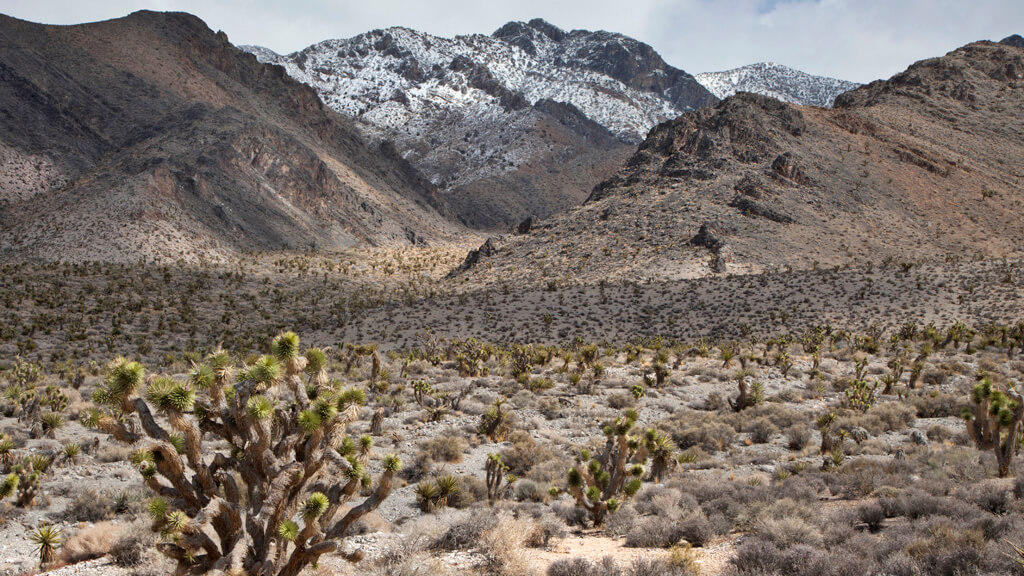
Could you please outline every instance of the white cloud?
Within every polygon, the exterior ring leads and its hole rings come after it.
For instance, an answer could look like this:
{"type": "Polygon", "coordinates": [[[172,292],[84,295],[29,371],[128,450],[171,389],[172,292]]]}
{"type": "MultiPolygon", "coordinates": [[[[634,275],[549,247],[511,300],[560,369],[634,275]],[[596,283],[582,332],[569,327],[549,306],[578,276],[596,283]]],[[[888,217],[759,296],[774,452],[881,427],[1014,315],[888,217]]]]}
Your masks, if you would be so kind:
{"type": "Polygon", "coordinates": [[[561,0],[430,0],[410,1],[388,0],[295,0],[290,2],[267,0],[157,0],[144,4],[129,0],[82,2],[78,0],[4,0],[1,10],[10,15],[34,21],[67,24],[118,17],[140,8],[193,12],[215,29],[224,29],[235,44],[260,44],[281,52],[289,52],[324,39],[350,36],[375,28],[400,25],[446,36],[471,33],[489,33],[507,21],[542,17],[563,28],[604,29],[623,33],[651,44],[671,64],[693,73],[726,69],[768,59],[811,72],[860,81],[888,77],[917,60],[939,55],[976,39],[996,39],[1024,30],[1024,3],[1019,0],[724,0],[561,0]]]}

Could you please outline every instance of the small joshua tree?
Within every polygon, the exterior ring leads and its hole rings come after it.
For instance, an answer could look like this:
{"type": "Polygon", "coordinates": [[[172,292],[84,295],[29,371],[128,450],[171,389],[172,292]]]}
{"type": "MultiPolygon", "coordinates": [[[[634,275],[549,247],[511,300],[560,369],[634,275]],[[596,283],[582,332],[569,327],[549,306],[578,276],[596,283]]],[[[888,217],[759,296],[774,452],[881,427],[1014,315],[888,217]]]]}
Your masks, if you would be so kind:
{"type": "MultiPolygon", "coordinates": [[[[355,521],[379,506],[389,494],[400,462],[395,456],[384,457],[376,485],[359,505],[345,508],[362,487],[368,489],[373,485],[367,469],[372,440],[365,436],[357,442],[346,435],[346,426],[357,418],[361,390],[337,391],[318,370],[302,380],[310,361],[300,353],[298,336],[288,331],[272,340],[272,354],[263,356],[236,375],[228,353],[218,349],[193,369],[187,381],[147,376],[141,364],[119,358],[109,364],[105,383],[93,395],[98,408],[90,413],[88,423],[125,443],[142,445],[132,458],[155,497],[150,506],[155,528],[166,537],[159,550],[178,562],[177,574],[223,573],[295,576],[326,553],[340,552],[344,536],[355,521]],[[208,435],[227,445],[221,450],[203,439],[208,435]],[[154,412],[162,416],[168,428],[156,419],[154,412]]],[[[358,552],[344,556],[353,562],[362,556],[358,552]]],[[[312,353],[313,365],[320,355],[312,353]]]]}
{"type": "Polygon", "coordinates": [[[1005,393],[995,389],[989,377],[985,376],[972,389],[970,407],[965,407],[962,415],[967,422],[967,432],[979,450],[994,450],[997,457],[999,478],[1008,475],[1013,456],[1016,452],[1021,425],[1024,420],[1024,399],[1014,388],[1008,388],[1005,393]]]}
{"type": "Polygon", "coordinates": [[[43,455],[32,455],[23,458],[11,467],[11,471],[0,483],[0,499],[14,498],[15,505],[21,508],[28,508],[34,505],[38,492],[42,477],[52,462],[51,458],[43,455]]]}
{"type": "Polygon", "coordinates": [[[593,457],[586,449],[577,456],[577,465],[569,470],[567,477],[568,490],[579,506],[587,510],[595,526],[601,525],[607,513],[616,511],[620,503],[619,496],[626,498],[632,497],[640,489],[645,471],[643,465],[645,458],[637,453],[643,445],[642,440],[629,435],[639,415],[633,410],[627,410],[623,415],[604,428],[606,443],[601,455],[593,457]]]}
{"type": "Polygon", "coordinates": [[[490,453],[485,464],[485,476],[489,503],[493,503],[497,499],[501,497],[510,485],[514,483],[516,479],[514,475],[509,474],[509,468],[503,461],[500,453],[490,453]]]}

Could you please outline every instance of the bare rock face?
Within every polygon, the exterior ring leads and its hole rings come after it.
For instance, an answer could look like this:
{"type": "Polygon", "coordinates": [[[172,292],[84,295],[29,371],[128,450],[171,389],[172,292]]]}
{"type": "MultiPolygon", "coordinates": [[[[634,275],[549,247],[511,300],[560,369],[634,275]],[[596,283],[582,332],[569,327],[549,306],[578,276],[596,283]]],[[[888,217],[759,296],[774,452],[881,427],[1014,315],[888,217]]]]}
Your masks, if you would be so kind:
{"type": "Polygon", "coordinates": [[[428,242],[448,238],[460,229],[442,216],[448,209],[435,188],[389,145],[368,146],[347,120],[325,107],[314,90],[290,78],[281,67],[262,64],[191,15],[143,11],[117,20],[67,27],[43,26],[0,16],[0,113],[13,121],[0,123],[0,147],[14,159],[36,158],[53,174],[15,195],[0,194],[4,207],[0,247],[18,257],[70,260],[194,259],[247,251],[286,248],[324,248],[428,242]]]}
{"type": "Polygon", "coordinates": [[[470,250],[462,264],[456,269],[451,272],[448,276],[453,277],[460,273],[471,269],[479,264],[483,259],[495,256],[499,251],[496,241],[493,237],[489,237],[478,249],[470,250]]]}

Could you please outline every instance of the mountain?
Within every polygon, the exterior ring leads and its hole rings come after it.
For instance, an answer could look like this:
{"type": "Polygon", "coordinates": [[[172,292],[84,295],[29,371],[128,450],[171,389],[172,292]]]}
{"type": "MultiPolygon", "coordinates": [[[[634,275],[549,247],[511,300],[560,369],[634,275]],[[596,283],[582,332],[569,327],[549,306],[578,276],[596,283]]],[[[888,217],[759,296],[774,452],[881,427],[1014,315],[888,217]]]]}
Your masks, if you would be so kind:
{"type": "Polygon", "coordinates": [[[327,40],[285,57],[256,46],[243,47],[262,61],[283,65],[292,77],[314,87],[329,107],[353,118],[364,135],[375,141],[392,140],[401,156],[427,176],[466,223],[481,228],[504,228],[529,216],[544,217],[581,202],[595,184],[614,173],[652,127],[665,120],[716,101],[692,76],[665,63],[650,46],[618,34],[577,30],[566,32],[542,20],[508,23],[489,36],[477,35],[442,38],[403,28],[377,30],[348,39],[327,40]]]}
{"type": "Polygon", "coordinates": [[[1003,39],[1000,43],[1003,44],[1008,45],[1019,48],[1024,48],[1024,37],[1017,34],[1015,34],[1003,39]]]}
{"type": "Polygon", "coordinates": [[[795,106],[755,94],[742,93],[658,126],[617,174],[597,187],[583,206],[540,223],[527,235],[493,238],[465,264],[467,280],[501,283],[613,281],[617,279],[690,278],[720,273],[756,273],[782,269],[904,263],[910,268],[919,261],[1020,255],[1024,249],[1024,220],[1019,215],[1024,195],[1024,49],[978,41],[941,57],[919,62],[889,80],[874,82],[837,97],[834,109],[795,106]],[[487,260],[487,266],[473,266],[473,262],[487,260]]]}
{"type": "Polygon", "coordinates": [[[838,95],[858,87],[860,84],[832,78],[813,75],[778,64],[770,63],[758,63],[722,72],[697,73],[696,80],[720,100],[740,92],[747,92],[764,95],[789,103],[825,107],[830,107],[838,95]]]}
{"type": "Polygon", "coordinates": [[[73,26],[45,26],[0,15],[0,249],[7,256],[59,260],[189,260],[268,249],[408,244],[444,240],[461,230],[441,216],[447,208],[434,187],[387,145],[367,144],[349,120],[325,107],[312,89],[290,78],[281,67],[262,64],[191,15],[142,11],[117,20],[73,26]]]}

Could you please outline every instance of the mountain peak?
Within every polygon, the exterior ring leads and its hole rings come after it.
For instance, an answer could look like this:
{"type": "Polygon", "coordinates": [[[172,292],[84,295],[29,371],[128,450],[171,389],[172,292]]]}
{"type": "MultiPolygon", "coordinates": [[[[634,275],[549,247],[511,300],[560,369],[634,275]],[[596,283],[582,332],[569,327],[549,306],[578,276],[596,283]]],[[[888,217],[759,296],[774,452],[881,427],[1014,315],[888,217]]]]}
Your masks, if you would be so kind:
{"type": "Polygon", "coordinates": [[[1010,35],[999,42],[1002,44],[1008,45],[1020,48],[1024,48],[1024,37],[1018,34],[1010,35]]]}

